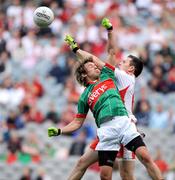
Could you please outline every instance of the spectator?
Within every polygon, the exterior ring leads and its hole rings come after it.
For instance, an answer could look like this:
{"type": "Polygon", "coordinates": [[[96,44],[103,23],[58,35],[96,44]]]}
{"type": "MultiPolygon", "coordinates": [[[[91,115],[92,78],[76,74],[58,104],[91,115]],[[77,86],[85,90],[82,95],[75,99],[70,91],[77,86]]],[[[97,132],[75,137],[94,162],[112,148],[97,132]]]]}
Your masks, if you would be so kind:
{"type": "Polygon", "coordinates": [[[42,123],[44,120],[44,116],[41,111],[38,110],[36,106],[33,106],[31,109],[31,115],[30,113],[31,117],[31,121],[38,123],[42,123]]]}
{"type": "Polygon", "coordinates": [[[168,41],[164,41],[164,44],[163,42],[162,47],[160,51],[158,52],[164,57],[169,56],[173,56],[172,50],[171,49],[167,42],[168,41]]]}
{"type": "Polygon", "coordinates": [[[5,51],[6,51],[6,42],[3,37],[3,29],[0,28],[0,54],[5,51]]]}
{"type": "Polygon", "coordinates": [[[86,144],[86,132],[84,128],[79,134],[72,144],[69,152],[69,155],[78,155],[76,156],[80,155],[79,156],[83,154],[84,152],[84,151],[86,144]]]}
{"type": "Polygon", "coordinates": [[[15,153],[21,151],[21,138],[19,137],[18,136],[15,132],[13,133],[11,133],[10,139],[8,143],[8,149],[11,153],[15,153]]]}
{"type": "Polygon", "coordinates": [[[160,148],[158,148],[156,149],[156,153],[155,160],[154,161],[159,168],[163,175],[164,174],[165,175],[168,171],[169,170],[169,166],[167,162],[163,159],[163,156],[160,148]]]}
{"type": "Polygon", "coordinates": [[[60,117],[60,121],[59,126],[65,126],[65,125],[70,123],[73,119],[75,115],[75,110],[71,104],[68,104],[67,107],[65,107],[60,117]]]}
{"type": "Polygon", "coordinates": [[[34,97],[39,97],[37,98],[41,97],[42,97],[42,96],[44,92],[44,91],[43,87],[41,83],[37,77],[35,77],[30,85],[31,90],[31,94],[32,93],[34,97]]]}
{"type": "Polygon", "coordinates": [[[68,78],[65,84],[65,88],[64,95],[67,99],[68,102],[71,103],[77,104],[78,100],[80,95],[76,88],[76,85],[72,78],[68,78]]]}
{"type": "Polygon", "coordinates": [[[36,180],[51,180],[51,178],[47,173],[46,175],[46,171],[44,169],[40,168],[38,171],[38,177],[37,175],[36,180]]]}
{"type": "Polygon", "coordinates": [[[11,55],[14,62],[19,63],[23,62],[25,60],[26,52],[22,44],[21,39],[20,40],[19,45],[17,45],[16,49],[13,51],[11,51],[11,55]]]}
{"type": "Polygon", "coordinates": [[[169,121],[169,112],[165,111],[162,104],[159,102],[156,106],[156,111],[152,111],[149,121],[149,126],[150,128],[159,129],[166,129],[164,128],[168,127],[169,121]]]}
{"type": "MultiPolygon", "coordinates": [[[[67,69],[62,68],[56,61],[55,59],[54,61],[52,61],[54,64],[52,69],[50,70],[49,75],[55,78],[56,78],[57,82],[58,83],[62,83],[63,84],[64,83],[66,78],[69,73],[69,70],[67,69]]],[[[65,59],[62,60],[67,61],[65,59]]]]}
{"type": "Polygon", "coordinates": [[[0,126],[2,130],[1,132],[2,132],[1,142],[6,142],[7,143],[10,139],[10,131],[5,120],[2,120],[2,122],[0,122],[0,126]]]}
{"type": "MultiPolygon", "coordinates": [[[[151,80],[149,81],[149,85],[152,90],[160,93],[168,93],[170,91],[167,81],[157,78],[159,77],[152,76],[151,80]]],[[[158,73],[160,72],[155,72],[158,73]]]]}
{"type": "Polygon", "coordinates": [[[46,144],[45,147],[44,152],[44,156],[49,159],[50,158],[54,158],[56,154],[56,149],[50,144],[46,144]]]}
{"type": "Polygon", "coordinates": [[[175,111],[173,110],[171,110],[170,113],[170,115],[173,127],[173,133],[175,133],[175,111]]]}
{"type": "Polygon", "coordinates": [[[15,48],[18,48],[21,42],[21,39],[20,32],[15,29],[11,32],[11,37],[8,41],[6,47],[7,51],[12,52],[13,52],[17,49],[15,48]]]}
{"type": "Polygon", "coordinates": [[[44,53],[46,54],[43,54],[44,58],[48,59],[46,60],[51,60],[57,57],[59,53],[59,48],[57,44],[57,38],[53,36],[50,41],[52,41],[44,47],[44,53]]]}
{"type": "Polygon", "coordinates": [[[156,26],[152,33],[151,33],[149,41],[149,49],[152,53],[156,53],[160,51],[161,51],[163,44],[163,43],[165,40],[164,35],[163,35],[161,30],[160,27],[156,26]]]}
{"type": "Polygon", "coordinates": [[[139,100],[136,106],[136,111],[135,115],[138,121],[137,122],[138,125],[147,126],[148,126],[151,113],[150,115],[150,112],[151,108],[148,100],[141,100],[140,102],[139,100]]]}
{"type": "Polygon", "coordinates": [[[148,53],[146,48],[142,48],[144,49],[140,50],[139,57],[140,55],[140,58],[142,61],[144,65],[144,67],[148,68],[149,71],[151,67],[151,61],[148,53]]]}
{"type": "Polygon", "coordinates": [[[175,67],[173,67],[168,73],[168,79],[170,83],[170,86],[169,87],[171,92],[174,92],[175,90],[175,67]]]}
{"type": "Polygon", "coordinates": [[[11,68],[12,68],[10,63],[9,62],[9,53],[7,51],[3,51],[0,55],[0,72],[1,76],[6,76],[10,74],[12,70],[11,68]]]}
{"type": "Polygon", "coordinates": [[[25,95],[25,93],[23,89],[19,87],[16,87],[14,82],[12,78],[10,77],[12,76],[6,76],[4,79],[3,83],[1,84],[0,91],[0,103],[5,105],[5,106],[7,105],[12,108],[16,107],[20,104],[23,99],[25,95]]]}
{"type": "Polygon", "coordinates": [[[52,121],[52,122],[56,124],[60,122],[59,116],[55,108],[55,105],[53,104],[51,104],[49,110],[46,115],[46,120],[52,121]]]}
{"type": "Polygon", "coordinates": [[[23,141],[22,149],[23,153],[28,154],[30,155],[28,156],[31,156],[33,162],[38,163],[41,161],[40,151],[39,147],[40,143],[38,138],[35,133],[31,133],[33,134],[29,134],[28,137],[27,136],[24,142],[23,141]]]}
{"type": "Polygon", "coordinates": [[[32,170],[30,168],[26,167],[23,169],[23,173],[21,177],[20,176],[20,180],[32,180],[32,170]]]}
{"type": "Polygon", "coordinates": [[[11,164],[17,161],[17,154],[22,151],[21,137],[20,139],[16,133],[11,133],[10,140],[9,139],[7,147],[8,151],[6,161],[8,164],[11,164]]]}
{"type": "Polygon", "coordinates": [[[24,128],[24,124],[25,125],[23,120],[21,116],[16,112],[14,111],[10,111],[9,116],[7,118],[7,125],[9,129],[17,129],[24,128]]]}

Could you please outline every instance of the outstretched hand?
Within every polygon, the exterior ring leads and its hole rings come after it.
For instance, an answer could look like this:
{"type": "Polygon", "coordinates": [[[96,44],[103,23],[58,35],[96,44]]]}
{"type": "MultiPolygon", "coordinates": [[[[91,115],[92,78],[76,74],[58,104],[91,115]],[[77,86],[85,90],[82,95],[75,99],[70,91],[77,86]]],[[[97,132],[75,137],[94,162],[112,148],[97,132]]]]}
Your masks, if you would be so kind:
{"type": "Polygon", "coordinates": [[[61,129],[55,128],[56,127],[51,127],[49,128],[48,129],[48,137],[57,136],[59,136],[61,133],[61,129]]]}
{"type": "Polygon", "coordinates": [[[73,52],[76,53],[76,52],[79,48],[77,43],[75,42],[74,38],[70,35],[66,35],[64,39],[64,40],[67,44],[68,45],[69,45],[73,52]]]}
{"type": "Polygon", "coordinates": [[[113,28],[112,24],[109,20],[108,18],[103,18],[101,24],[102,26],[108,30],[112,30],[113,28]]]}

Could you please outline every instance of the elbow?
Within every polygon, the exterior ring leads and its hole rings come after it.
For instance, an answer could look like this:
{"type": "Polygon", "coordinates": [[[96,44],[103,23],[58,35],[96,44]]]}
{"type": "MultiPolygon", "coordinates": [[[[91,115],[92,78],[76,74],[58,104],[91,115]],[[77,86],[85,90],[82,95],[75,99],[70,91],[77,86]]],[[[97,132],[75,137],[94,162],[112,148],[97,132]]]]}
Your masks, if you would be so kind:
{"type": "Polygon", "coordinates": [[[78,125],[78,129],[80,129],[81,128],[83,124],[81,123],[79,124],[78,125]]]}
{"type": "Polygon", "coordinates": [[[81,121],[76,121],[76,128],[75,126],[76,130],[77,130],[81,128],[83,124],[81,121]]]}

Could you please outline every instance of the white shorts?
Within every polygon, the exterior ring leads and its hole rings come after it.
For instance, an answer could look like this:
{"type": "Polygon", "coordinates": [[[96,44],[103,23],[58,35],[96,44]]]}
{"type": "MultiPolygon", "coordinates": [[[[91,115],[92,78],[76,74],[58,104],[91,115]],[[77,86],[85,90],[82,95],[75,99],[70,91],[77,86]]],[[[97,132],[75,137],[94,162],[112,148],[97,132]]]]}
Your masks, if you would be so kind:
{"type": "Polygon", "coordinates": [[[137,131],[135,124],[131,122],[131,119],[126,116],[116,116],[110,121],[108,121],[100,125],[100,128],[97,129],[97,135],[99,139],[99,142],[97,146],[96,145],[96,150],[115,151],[119,151],[120,147],[120,144],[123,144],[124,146],[129,143],[129,142],[135,138],[140,135],[137,131]]]}

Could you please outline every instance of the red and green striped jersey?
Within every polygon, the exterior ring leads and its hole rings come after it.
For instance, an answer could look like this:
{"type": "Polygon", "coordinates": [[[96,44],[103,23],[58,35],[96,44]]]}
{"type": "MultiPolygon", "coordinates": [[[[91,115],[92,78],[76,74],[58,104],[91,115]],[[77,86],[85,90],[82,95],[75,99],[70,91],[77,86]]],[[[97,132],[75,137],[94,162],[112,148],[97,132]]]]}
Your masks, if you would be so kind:
{"type": "Polygon", "coordinates": [[[82,94],[79,100],[78,105],[78,114],[75,116],[78,118],[85,118],[87,114],[89,109],[91,110],[96,121],[97,126],[99,127],[102,123],[107,121],[113,117],[116,116],[124,116],[128,115],[125,107],[121,99],[116,83],[114,72],[114,67],[108,64],[107,64],[102,68],[100,76],[99,81],[89,84],[82,94]]]}

